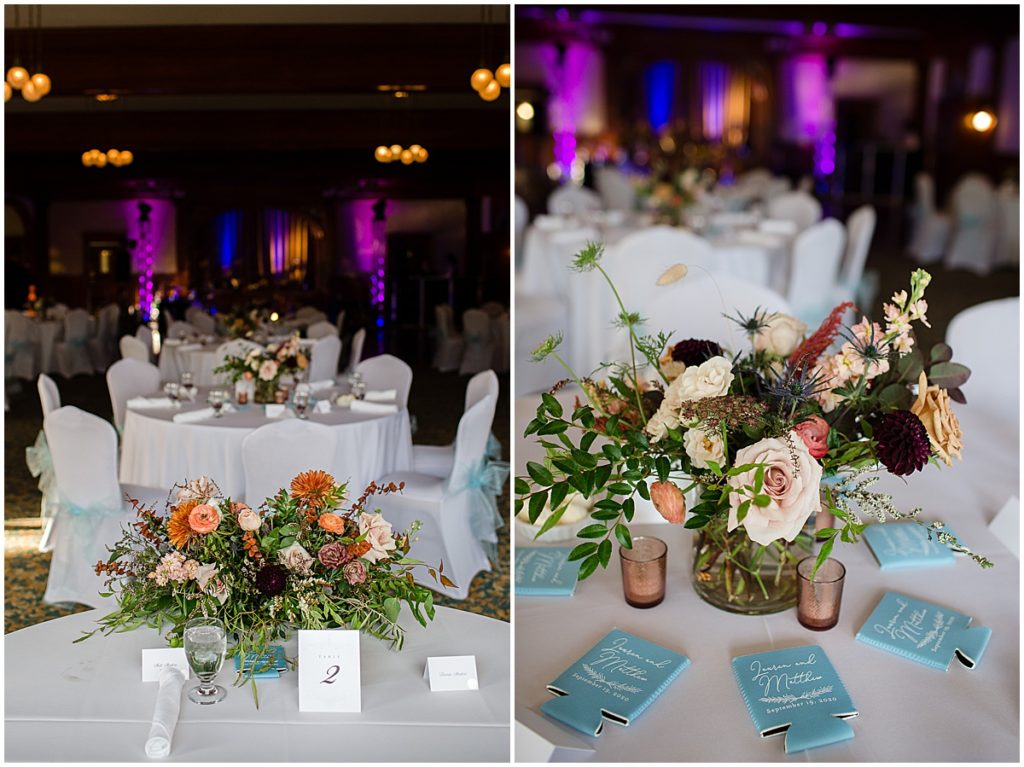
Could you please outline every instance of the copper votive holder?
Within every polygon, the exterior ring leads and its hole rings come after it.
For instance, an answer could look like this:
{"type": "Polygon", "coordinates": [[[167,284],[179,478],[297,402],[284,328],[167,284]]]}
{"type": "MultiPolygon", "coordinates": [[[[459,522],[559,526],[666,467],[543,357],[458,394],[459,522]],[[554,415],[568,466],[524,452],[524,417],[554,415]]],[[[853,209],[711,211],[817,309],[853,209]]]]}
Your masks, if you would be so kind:
{"type": "Polygon", "coordinates": [[[822,631],[831,629],[838,623],[840,611],[842,594],[846,571],[842,563],[835,559],[826,559],[811,579],[817,557],[811,556],[800,561],[797,566],[798,584],[798,596],[797,617],[802,626],[812,630],[822,631]]]}
{"type": "Polygon", "coordinates": [[[655,537],[645,536],[633,537],[631,550],[620,546],[619,552],[625,601],[630,605],[639,608],[649,608],[660,604],[664,600],[666,582],[667,548],[665,542],[655,537]]]}
{"type": "Polygon", "coordinates": [[[276,404],[284,404],[287,402],[289,394],[287,390],[282,388],[280,388],[275,391],[274,398],[276,404]]]}

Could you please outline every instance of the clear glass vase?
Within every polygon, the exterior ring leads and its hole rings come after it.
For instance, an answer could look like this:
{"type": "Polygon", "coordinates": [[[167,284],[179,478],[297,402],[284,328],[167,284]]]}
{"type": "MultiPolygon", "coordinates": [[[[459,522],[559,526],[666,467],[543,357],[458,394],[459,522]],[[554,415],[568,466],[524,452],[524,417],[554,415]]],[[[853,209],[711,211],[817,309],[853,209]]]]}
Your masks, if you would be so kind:
{"type": "Polygon", "coordinates": [[[264,381],[257,378],[255,384],[255,391],[254,402],[262,404],[269,404],[275,402],[275,395],[278,388],[278,383],[276,380],[272,381],[264,381]]]}
{"type": "Polygon", "coordinates": [[[694,535],[692,579],[695,590],[703,600],[720,609],[738,614],[759,615],[778,612],[795,606],[797,602],[797,563],[812,552],[814,536],[814,515],[793,542],[778,540],[767,546],[750,541],[742,527],[730,532],[726,531],[727,519],[717,519],[694,535]]]}

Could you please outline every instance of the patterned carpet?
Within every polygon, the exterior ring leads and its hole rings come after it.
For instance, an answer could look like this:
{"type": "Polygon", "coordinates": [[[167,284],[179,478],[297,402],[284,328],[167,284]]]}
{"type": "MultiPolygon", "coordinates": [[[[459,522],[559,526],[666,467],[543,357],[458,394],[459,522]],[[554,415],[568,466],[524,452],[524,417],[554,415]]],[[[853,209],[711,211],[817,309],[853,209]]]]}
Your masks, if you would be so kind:
{"type": "MultiPolygon", "coordinates": [[[[5,634],[26,626],[88,609],[80,605],[46,605],[43,600],[51,555],[38,552],[41,529],[39,518],[40,493],[25,464],[25,447],[33,444],[42,424],[40,406],[34,382],[8,382],[9,409],[5,418],[5,533],[4,538],[5,634]]],[[[442,374],[423,365],[414,367],[414,382],[410,398],[410,411],[416,418],[417,428],[414,441],[423,444],[444,444],[452,442],[462,410],[466,378],[453,373],[442,374]]],[[[506,524],[499,532],[498,566],[491,571],[477,575],[467,600],[457,601],[438,596],[435,603],[509,621],[509,487],[506,483],[505,492],[498,503],[506,524]]],[[[63,404],[76,406],[105,418],[111,419],[111,408],[103,375],[77,376],[72,382],[55,375],[63,404]]],[[[507,374],[500,377],[501,386],[493,433],[502,445],[504,458],[509,458],[509,378],[507,374]]]]}

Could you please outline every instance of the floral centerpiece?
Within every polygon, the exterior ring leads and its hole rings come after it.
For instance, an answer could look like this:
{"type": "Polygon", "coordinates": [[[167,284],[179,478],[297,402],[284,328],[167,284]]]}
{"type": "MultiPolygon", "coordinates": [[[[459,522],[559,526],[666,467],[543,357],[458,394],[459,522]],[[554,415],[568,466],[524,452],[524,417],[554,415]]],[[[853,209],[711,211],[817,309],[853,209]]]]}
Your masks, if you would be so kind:
{"type": "Polygon", "coordinates": [[[270,345],[265,349],[252,349],[243,356],[231,355],[226,357],[222,365],[214,369],[214,373],[226,373],[233,384],[241,380],[254,382],[255,401],[259,403],[274,402],[274,396],[283,377],[302,375],[309,366],[309,356],[300,346],[298,332],[284,341],[270,345]]]}
{"type": "Polygon", "coordinates": [[[677,226],[681,224],[684,210],[695,203],[701,191],[698,174],[695,169],[688,169],[680,173],[669,173],[664,177],[653,176],[635,181],[636,204],[639,210],[654,213],[656,222],[677,226]]]}
{"type": "MultiPolygon", "coordinates": [[[[630,525],[639,499],[650,502],[669,521],[695,530],[694,585],[703,599],[726,610],[755,613],[776,611],[796,603],[795,562],[812,552],[815,536],[821,543],[814,570],[828,557],[836,541],[856,542],[865,525],[861,513],[879,523],[892,519],[917,521],[931,537],[989,568],[991,562],[970,552],[939,522],[918,521],[920,510],[899,512],[889,495],[871,490],[881,468],[903,477],[938,461],[948,464],[961,453],[961,432],[950,401],[965,402],[960,388],[971,371],[952,361],[952,349],[939,343],[925,356],[917,346],[912,327],[915,322],[927,323],[924,293],[931,276],[919,269],[911,277],[910,293],[899,291],[886,306],[884,326],[866,319],[845,328],[841,319],[853,304],[838,305],[814,333],[795,317],[756,310],[752,317],[735,317],[749,341],[749,350],[733,352],[709,340],[690,339],[671,344],[668,334],[641,335],[642,320],[619,303],[618,324],[628,330],[632,363],[611,366],[606,381],[578,377],[557,354],[561,337],[550,337],[535,350],[534,358],[556,357],[584,393],[570,414],[550,392],[545,394],[525,434],[538,436],[547,452],[546,461],[527,464],[528,476],[516,478],[517,510],[525,506],[532,521],[551,508],[539,535],[557,524],[573,492],[597,500],[570,559],[581,560],[580,579],[609,564],[614,538],[625,548],[631,547],[630,525]],[[687,519],[686,493],[695,494],[687,519]],[[636,359],[647,362],[646,377],[636,359]],[[817,531],[811,526],[822,511],[817,531]]],[[[603,247],[591,244],[575,258],[577,271],[597,270],[611,283],[599,262],[603,247]]],[[[686,276],[687,267],[681,263],[666,271],[657,284],[667,286],[686,276]]]]}
{"type": "MultiPolygon", "coordinates": [[[[398,621],[402,601],[422,626],[435,615],[431,591],[414,583],[412,570],[424,564],[407,556],[419,524],[399,533],[380,514],[366,510],[373,495],[401,491],[402,485],[370,486],[346,509],[346,486],[320,470],[303,472],[257,509],[223,497],[215,484],[205,477],[174,487],[168,500],[166,515],[132,500],[137,516],[113,547],[109,559],[96,565],[97,574],[106,574],[119,608],[98,621],[101,627],[77,640],[146,625],[159,629],[171,626],[166,638],[171,646],[182,646],[185,622],[199,615],[216,615],[237,639],[230,652],[265,652],[269,644],[296,629],[352,628],[361,630],[401,648],[405,634],[398,621]]],[[[442,569],[427,568],[434,579],[450,584],[442,569]]]]}
{"type": "Polygon", "coordinates": [[[251,339],[258,334],[262,324],[266,319],[265,313],[257,309],[253,309],[249,311],[239,311],[228,314],[225,318],[226,333],[231,339],[242,338],[251,339]]]}

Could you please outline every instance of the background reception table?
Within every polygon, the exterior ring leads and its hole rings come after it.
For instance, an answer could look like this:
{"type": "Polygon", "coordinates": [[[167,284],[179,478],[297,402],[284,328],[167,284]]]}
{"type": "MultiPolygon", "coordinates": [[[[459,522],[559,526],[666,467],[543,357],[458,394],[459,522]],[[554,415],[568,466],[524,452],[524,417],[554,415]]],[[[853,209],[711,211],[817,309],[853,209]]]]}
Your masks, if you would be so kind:
{"type": "MultiPolygon", "coordinates": [[[[168,489],[174,484],[204,474],[215,480],[223,493],[237,499],[244,496],[245,478],[242,460],[242,442],[253,430],[274,421],[265,417],[263,405],[236,406],[236,412],[194,423],[174,423],[173,415],[206,406],[207,390],[200,387],[196,402],[177,409],[127,410],[123,436],[120,475],[121,482],[168,489]]],[[[334,427],[338,436],[332,472],[339,482],[348,481],[355,498],[368,483],[392,472],[412,467],[412,441],[408,410],[382,415],[365,414],[334,406],[331,412],[324,414],[310,413],[308,420],[334,427]]],[[[315,395],[326,398],[328,392],[315,395]]]]}
{"type": "MultiPolygon", "coordinates": [[[[210,707],[198,707],[182,697],[180,718],[172,743],[170,761],[274,762],[313,761],[509,761],[509,624],[439,606],[435,621],[425,630],[406,615],[407,639],[402,652],[391,652],[383,642],[368,636],[361,637],[362,712],[357,714],[315,714],[298,712],[297,674],[287,671],[280,679],[258,680],[260,707],[257,711],[249,688],[231,688],[235,674],[227,661],[217,681],[228,689],[226,701],[210,707]],[[431,694],[422,675],[427,656],[475,654],[481,688],[477,692],[431,694]]],[[[90,611],[22,629],[5,637],[6,674],[5,753],[6,761],[146,761],[144,748],[159,685],[141,682],[141,649],[165,646],[156,631],[146,628],[71,644],[85,630],[91,630],[100,612],[90,611]]],[[[295,656],[295,637],[284,643],[288,657],[295,656]]]]}
{"type": "MultiPolygon", "coordinates": [[[[525,727],[559,746],[553,758],[604,761],[780,761],[786,759],[781,737],[762,740],[755,731],[731,672],[730,659],[741,654],[818,643],[832,660],[861,715],[851,721],[854,739],[792,756],[800,761],[1017,761],[1019,757],[1019,562],[986,525],[1017,486],[1016,447],[999,459],[977,420],[964,425],[965,442],[970,439],[962,465],[940,471],[930,466],[904,483],[887,475],[878,484],[905,510],[922,505],[924,518],[941,518],[976,551],[994,560],[995,568],[987,571],[960,557],[954,566],[882,572],[865,544],[837,544],[834,554],[847,568],[840,623],[828,632],[813,632],[799,625],[794,610],[761,617],[729,615],[699,600],[690,582],[692,533],[682,527],[660,524],[640,526],[636,532],[662,537],[668,544],[668,580],[665,602],[649,610],[634,609],[624,602],[618,560],[578,585],[574,598],[516,598],[516,658],[517,744],[531,738],[525,727]],[[588,738],[539,714],[539,707],[551,696],[544,687],[614,626],[689,656],[693,664],[628,728],[609,723],[599,738],[588,738]],[[855,641],[855,634],[887,589],[938,603],[972,616],[974,624],[994,631],[983,660],[973,672],[955,661],[945,674],[855,641]]],[[[536,397],[517,401],[515,425],[519,435],[536,408],[536,397]]],[[[538,460],[536,445],[520,440],[516,472],[522,475],[526,460],[538,460]]]]}

